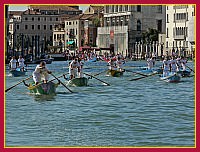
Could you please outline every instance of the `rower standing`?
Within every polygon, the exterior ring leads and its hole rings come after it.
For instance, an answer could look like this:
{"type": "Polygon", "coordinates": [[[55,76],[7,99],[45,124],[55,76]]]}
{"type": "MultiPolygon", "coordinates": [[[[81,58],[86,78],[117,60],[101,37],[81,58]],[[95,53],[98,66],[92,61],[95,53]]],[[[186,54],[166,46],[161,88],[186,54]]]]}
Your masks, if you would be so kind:
{"type": "Polygon", "coordinates": [[[147,61],[147,66],[150,71],[154,66],[155,64],[155,60],[151,57],[152,58],[148,58],[147,61]]]}
{"type": "Polygon", "coordinates": [[[169,75],[170,65],[169,57],[165,57],[165,59],[163,61],[163,77],[165,77],[169,75]]]}
{"type": "Polygon", "coordinates": [[[123,66],[123,63],[120,57],[121,56],[118,56],[116,62],[117,69],[120,71],[123,71],[122,64],[123,66]]]}
{"type": "Polygon", "coordinates": [[[173,55],[170,61],[171,72],[173,73],[173,74],[177,72],[177,67],[178,69],[177,62],[177,61],[174,57],[173,55]]]}
{"type": "Polygon", "coordinates": [[[16,61],[15,57],[14,55],[10,61],[9,65],[11,70],[15,70],[17,67],[17,59],[16,61]]]}
{"type": "Polygon", "coordinates": [[[111,57],[109,63],[108,61],[109,69],[110,70],[115,70],[116,66],[114,61],[111,57]]]}
{"type": "Polygon", "coordinates": [[[25,67],[24,62],[26,60],[23,59],[21,55],[20,54],[18,61],[19,67],[21,71],[24,71],[24,65],[25,67]]]}
{"type": "Polygon", "coordinates": [[[77,75],[77,74],[78,70],[77,72],[79,64],[78,63],[78,59],[74,57],[73,58],[73,59],[70,64],[69,67],[70,80],[76,77],[77,75]]]}
{"type": "Polygon", "coordinates": [[[180,62],[181,64],[183,72],[184,71],[186,70],[186,66],[187,60],[183,57],[182,56],[180,62]]]}
{"type": "Polygon", "coordinates": [[[46,64],[43,60],[41,63],[40,61],[40,64],[36,66],[35,70],[32,75],[33,75],[33,79],[35,83],[36,86],[41,80],[43,80],[44,83],[47,83],[49,76],[48,74],[51,74],[51,71],[48,70],[46,66],[46,64]]]}
{"type": "Polygon", "coordinates": [[[78,77],[81,78],[83,77],[83,67],[84,63],[80,60],[82,59],[80,57],[78,60],[78,77]]]}

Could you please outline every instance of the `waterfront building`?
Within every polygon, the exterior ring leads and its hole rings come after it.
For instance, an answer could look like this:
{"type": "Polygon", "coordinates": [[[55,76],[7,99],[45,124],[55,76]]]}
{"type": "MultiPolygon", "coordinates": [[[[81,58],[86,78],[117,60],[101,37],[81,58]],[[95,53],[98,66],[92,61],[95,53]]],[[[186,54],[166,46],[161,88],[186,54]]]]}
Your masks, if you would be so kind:
{"type": "Polygon", "coordinates": [[[170,5],[166,7],[166,50],[168,53],[169,54],[175,54],[187,57],[193,56],[195,51],[195,5],[170,5]]]}
{"type": "Polygon", "coordinates": [[[153,42],[150,38],[144,43],[142,40],[143,33],[150,29],[155,29],[161,33],[165,33],[165,19],[166,7],[163,5],[105,5],[104,8],[104,27],[98,27],[98,34],[97,43],[98,47],[107,48],[111,49],[111,53],[115,54],[117,53],[121,53],[125,56],[130,56],[136,55],[141,58],[145,53],[152,50],[156,50],[158,55],[159,48],[155,46],[162,45],[158,42],[153,42]]]}
{"type": "Polygon", "coordinates": [[[13,50],[17,50],[18,52],[20,51],[22,55],[32,54],[34,58],[38,58],[41,54],[46,53],[47,49],[51,46],[53,46],[53,31],[54,25],[58,24],[62,22],[62,16],[67,16],[65,15],[72,16],[77,15],[82,13],[83,12],[77,8],[79,8],[78,6],[56,5],[31,5],[28,10],[22,12],[21,17],[21,21],[19,22],[15,22],[14,21],[15,25],[13,25],[14,29],[14,37],[15,37],[13,45],[13,50]]]}
{"type": "Polygon", "coordinates": [[[90,5],[83,14],[76,16],[70,17],[69,19],[65,20],[65,30],[66,34],[65,39],[65,44],[66,44],[68,49],[73,50],[77,50],[85,46],[87,46],[91,47],[96,46],[97,31],[97,27],[102,26],[103,16],[102,12],[104,8],[103,6],[92,6],[90,5]]]}

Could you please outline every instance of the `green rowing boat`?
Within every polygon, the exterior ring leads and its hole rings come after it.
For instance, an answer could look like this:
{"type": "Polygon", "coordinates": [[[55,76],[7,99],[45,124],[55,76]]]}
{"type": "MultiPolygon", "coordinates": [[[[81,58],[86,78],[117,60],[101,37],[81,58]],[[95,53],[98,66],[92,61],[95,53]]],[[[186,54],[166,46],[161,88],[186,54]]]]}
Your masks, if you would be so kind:
{"type": "Polygon", "coordinates": [[[88,84],[88,78],[84,77],[80,78],[74,78],[70,80],[69,80],[67,85],[72,86],[87,86],[88,84]]]}
{"type": "Polygon", "coordinates": [[[30,93],[38,94],[43,95],[51,95],[56,94],[56,89],[59,84],[60,83],[56,84],[52,82],[47,82],[49,83],[43,83],[36,85],[29,84],[31,85],[27,88],[30,90],[30,93]]]}
{"type": "Polygon", "coordinates": [[[107,74],[109,74],[111,76],[115,77],[119,77],[123,75],[123,71],[113,70],[108,70],[107,74]]]}

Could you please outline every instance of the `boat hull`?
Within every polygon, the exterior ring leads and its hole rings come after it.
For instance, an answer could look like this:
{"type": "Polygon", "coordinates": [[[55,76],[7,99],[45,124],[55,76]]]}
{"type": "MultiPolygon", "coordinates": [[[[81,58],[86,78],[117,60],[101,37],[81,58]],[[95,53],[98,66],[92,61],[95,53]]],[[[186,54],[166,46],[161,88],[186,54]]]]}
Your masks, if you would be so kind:
{"type": "Polygon", "coordinates": [[[111,76],[115,77],[119,77],[123,76],[123,72],[122,71],[114,70],[108,70],[107,74],[109,74],[111,76]]]}
{"type": "Polygon", "coordinates": [[[43,95],[51,95],[56,94],[56,89],[58,85],[59,84],[56,84],[52,82],[47,82],[49,83],[43,83],[35,86],[33,85],[32,87],[32,85],[27,88],[30,90],[30,93],[38,94],[43,95]]]}
{"type": "Polygon", "coordinates": [[[71,80],[69,80],[67,85],[72,86],[88,86],[88,78],[84,77],[82,78],[75,78],[71,80]]]}
{"type": "Polygon", "coordinates": [[[164,81],[172,83],[176,82],[180,82],[181,77],[177,74],[171,74],[165,77],[161,76],[160,79],[164,81]]]}
{"type": "Polygon", "coordinates": [[[17,70],[11,70],[10,72],[14,78],[15,77],[25,76],[26,72],[27,71],[22,71],[19,69],[15,69],[17,70]]]}
{"type": "Polygon", "coordinates": [[[184,71],[178,71],[177,73],[181,75],[183,77],[189,77],[191,72],[192,71],[188,71],[186,70],[184,71]]]}

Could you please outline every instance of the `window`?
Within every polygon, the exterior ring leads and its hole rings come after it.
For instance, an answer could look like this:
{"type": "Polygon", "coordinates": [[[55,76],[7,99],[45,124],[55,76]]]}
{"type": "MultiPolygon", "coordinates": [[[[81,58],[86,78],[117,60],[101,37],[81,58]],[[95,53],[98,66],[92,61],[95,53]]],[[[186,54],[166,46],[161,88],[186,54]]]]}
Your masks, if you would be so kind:
{"type": "Polygon", "coordinates": [[[38,21],[40,21],[40,17],[38,17],[38,21]]]}
{"type": "Polygon", "coordinates": [[[40,30],[40,25],[38,25],[38,30],[40,30]]]}
{"type": "Polygon", "coordinates": [[[125,5],[125,11],[128,11],[128,5],[125,5]]]}
{"type": "Polygon", "coordinates": [[[107,4],[106,8],[105,13],[109,13],[109,6],[107,4]]]}
{"type": "Polygon", "coordinates": [[[50,17],[50,21],[52,21],[52,17],[50,17]]]}
{"type": "Polygon", "coordinates": [[[166,30],[166,36],[168,39],[168,27],[166,30]]]}
{"type": "Polygon", "coordinates": [[[115,8],[115,12],[118,12],[118,5],[116,5],[115,8]]]}
{"type": "Polygon", "coordinates": [[[69,22],[69,25],[71,25],[71,22],[69,22]]]}
{"type": "Polygon", "coordinates": [[[119,12],[122,12],[122,5],[120,5],[119,8],[119,12]]]}
{"type": "Polygon", "coordinates": [[[51,25],[50,25],[50,29],[51,31],[53,26],[51,25]]]}
{"type": "Polygon", "coordinates": [[[58,18],[56,18],[56,21],[58,21],[58,18]]]}
{"type": "Polygon", "coordinates": [[[32,17],[32,21],[34,21],[34,17],[32,17]]]}
{"type": "Polygon", "coordinates": [[[137,12],[141,12],[141,5],[137,5],[137,12]]]}
{"type": "Polygon", "coordinates": [[[28,28],[28,25],[25,25],[25,30],[29,29],[28,28]]]}
{"type": "Polygon", "coordinates": [[[141,31],[141,22],[138,18],[137,23],[137,31],[141,31]]]}
{"type": "Polygon", "coordinates": [[[16,28],[18,29],[16,30],[19,30],[20,26],[18,24],[16,28]]]}
{"type": "Polygon", "coordinates": [[[157,12],[160,13],[162,13],[162,5],[159,5],[157,8],[157,12]]]}
{"type": "Polygon", "coordinates": [[[157,20],[157,30],[160,32],[162,32],[162,20],[157,20]]]}
{"type": "Polygon", "coordinates": [[[44,30],[46,30],[46,25],[44,25],[44,30]]]}
{"type": "Polygon", "coordinates": [[[32,25],[32,30],[34,30],[34,25],[32,25]]]}
{"type": "Polygon", "coordinates": [[[167,13],[166,21],[167,19],[167,23],[169,23],[169,15],[167,13]]]}
{"type": "Polygon", "coordinates": [[[27,19],[29,18],[25,17],[25,21],[29,20],[27,19]]]}

